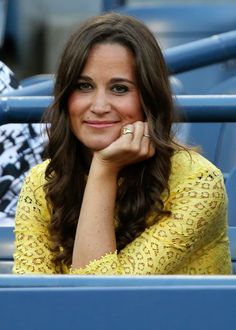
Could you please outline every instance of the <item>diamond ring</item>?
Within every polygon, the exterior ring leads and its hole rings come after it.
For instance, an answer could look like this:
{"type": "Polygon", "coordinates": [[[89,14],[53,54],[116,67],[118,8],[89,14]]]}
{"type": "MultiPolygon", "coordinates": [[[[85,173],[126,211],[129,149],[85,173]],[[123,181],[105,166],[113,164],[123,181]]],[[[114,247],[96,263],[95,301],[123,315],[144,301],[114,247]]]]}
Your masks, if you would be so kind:
{"type": "Polygon", "coordinates": [[[129,134],[133,134],[133,132],[131,128],[127,127],[123,127],[122,132],[123,135],[129,134]]]}

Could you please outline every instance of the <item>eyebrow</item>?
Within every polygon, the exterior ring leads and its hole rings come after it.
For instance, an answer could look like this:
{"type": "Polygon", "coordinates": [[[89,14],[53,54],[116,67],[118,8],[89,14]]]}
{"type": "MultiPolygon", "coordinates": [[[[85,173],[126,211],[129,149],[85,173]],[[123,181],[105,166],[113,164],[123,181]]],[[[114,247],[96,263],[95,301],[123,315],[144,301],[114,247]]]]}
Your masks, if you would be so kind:
{"type": "Polygon", "coordinates": [[[78,80],[93,81],[91,80],[93,79],[88,76],[80,76],[79,75],[78,80]]]}
{"type": "MultiPolygon", "coordinates": [[[[110,82],[113,83],[117,83],[126,82],[131,84],[135,86],[136,86],[135,82],[125,78],[121,77],[114,77],[116,78],[112,78],[110,82]]],[[[85,75],[86,76],[79,76],[78,80],[92,81],[94,80],[90,77],[85,75]]]]}
{"type": "Polygon", "coordinates": [[[129,83],[133,85],[136,85],[135,82],[125,78],[120,77],[116,77],[111,79],[111,83],[114,83],[125,82],[129,83]]]}

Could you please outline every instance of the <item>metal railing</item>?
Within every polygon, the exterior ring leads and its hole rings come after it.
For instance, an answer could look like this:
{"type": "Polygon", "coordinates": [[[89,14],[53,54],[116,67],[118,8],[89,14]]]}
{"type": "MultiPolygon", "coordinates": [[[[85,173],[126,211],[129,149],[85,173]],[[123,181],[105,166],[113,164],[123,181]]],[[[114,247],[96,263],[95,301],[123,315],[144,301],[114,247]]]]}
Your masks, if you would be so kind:
{"type": "MultiPolygon", "coordinates": [[[[236,122],[236,95],[179,95],[174,97],[177,109],[180,115],[178,121],[183,122],[236,122]]],[[[54,97],[48,96],[14,96],[8,97],[4,96],[0,96],[0,125],[11,123],[35,123],[40,122],[42,116],[47,107],[52,103],[54,97]]]]}
{"type": "Polygon", "coordinates": [[[176,46],[172,48],[167,49],[164,53],[166,62],[169,69],[172,74],[184,72],[190,70],[220,62],[236,58],[236,30],[216,35],[196,41],[190,42],[183,45],[176,46]]]}

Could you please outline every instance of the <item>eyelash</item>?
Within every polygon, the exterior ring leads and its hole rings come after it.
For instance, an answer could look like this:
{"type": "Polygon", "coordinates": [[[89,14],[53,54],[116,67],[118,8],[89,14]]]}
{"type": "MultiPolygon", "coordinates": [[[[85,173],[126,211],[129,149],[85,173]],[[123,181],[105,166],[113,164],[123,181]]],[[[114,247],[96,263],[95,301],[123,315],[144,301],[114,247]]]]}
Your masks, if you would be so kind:
{"type": "Polygon", "coordinates": [[[112,91],[113,89],[114,93],[119,94],[123,94],[127,92],[128,92],[128,87],[124,85],[116,85],[112,87],[112,91]],[[122,90],[116,91],[115,91],[116,88],[121,89],[123,90],[121,91],[122,90]]]}
{"type": "Polygon", "coordinates": [[[92,85],[90,83],[86,82],[78,82],[76,86],[76,88],[82,91],[87,92],[85,91],[90,91],[92,89],[92,85]]]}
{"type": "MultiPolygon", "coordinates": [[[[128,87],[124,85],[116,84],[111,87],[111,91],[116,94],[119,95],[125,94],[129,89],[128,87]]],[[[88,82],[78,82],[76,86],[76,90],[77,89],[83,92],[88,92],[92,90],[93,89],[93,85],[88,82]]]]}

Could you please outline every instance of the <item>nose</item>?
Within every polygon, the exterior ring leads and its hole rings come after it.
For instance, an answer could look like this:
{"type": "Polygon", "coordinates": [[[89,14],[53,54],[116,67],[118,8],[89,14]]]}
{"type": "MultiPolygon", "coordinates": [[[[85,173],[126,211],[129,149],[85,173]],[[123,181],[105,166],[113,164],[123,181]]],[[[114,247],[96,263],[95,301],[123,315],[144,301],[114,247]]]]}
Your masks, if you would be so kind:
{"type": "Polygon", "coordinates": [[[109,112],[111,109],[111,105],[109,102],[109,100],[105,92],[103,91],[99,91],[94,95],[91,106],[91,111],[94,113],[99,114],[103,114],[109,112]]]}

